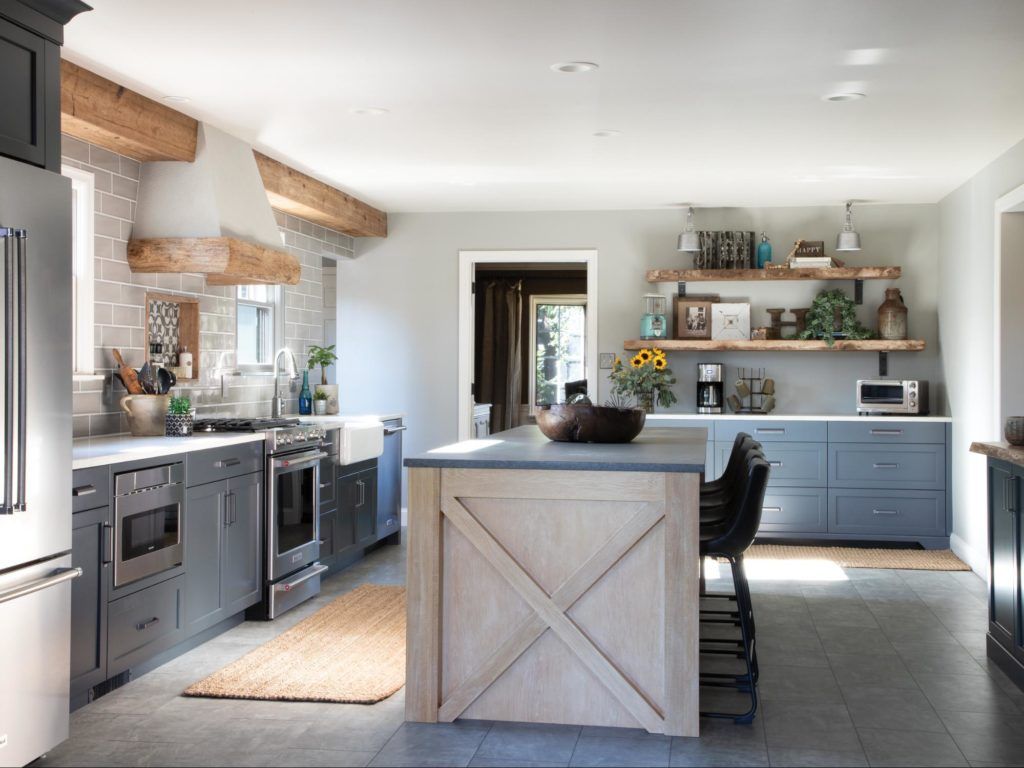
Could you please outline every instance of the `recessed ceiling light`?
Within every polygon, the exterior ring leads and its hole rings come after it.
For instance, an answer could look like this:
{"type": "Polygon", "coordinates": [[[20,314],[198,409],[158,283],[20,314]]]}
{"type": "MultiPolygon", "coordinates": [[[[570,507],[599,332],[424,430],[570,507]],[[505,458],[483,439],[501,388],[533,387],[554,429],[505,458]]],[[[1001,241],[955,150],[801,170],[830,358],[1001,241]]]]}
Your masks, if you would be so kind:
{"type": "Polygon", "coordinates": [[[389,109],[378,107],[360,107],[351,109],[350,113],[354,115],[365,116],[381,116],[389,113],[389,109]]]}
{"type": "Polygon", "coordinates": [[[854,92],[847,92],[843,93],[837,93],[826,96],[822,99],[833,102],[845,102],[859,100],[867,97],[864,93],[854,92]]]}
{"type": "Polygon", "coordinates": [[[595,131],[592,135],[595,137],[603,138],[608,137],[615,137],[621,135],[622,132],[618,130],[608,129],[603,129],[595,131]]]}
{"type": "Polygon", "coordinates": [[[593,62],[577,61],[553,63],[550,68],[554,71],[564,73],[580,73],[593,71],[598,69],[599,65],[593,62]]]}
{"type": "Polygon", "coordinates": [[[188,103],[190,100],[190,98],[185,96],[168,95],[161,98],[166,102],[175,103],[188,103]]]}

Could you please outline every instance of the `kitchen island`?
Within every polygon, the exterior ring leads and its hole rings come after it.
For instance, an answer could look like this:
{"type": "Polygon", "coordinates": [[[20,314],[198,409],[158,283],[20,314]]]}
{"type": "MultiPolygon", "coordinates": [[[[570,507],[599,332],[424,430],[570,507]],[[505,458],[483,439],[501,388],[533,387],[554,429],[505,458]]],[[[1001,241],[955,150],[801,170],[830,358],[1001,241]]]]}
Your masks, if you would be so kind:
{"type": "Polygon", "coordinates": [[[706,428],[647,429],[629,445],[551,443],[534,427],[522,427],[482,439],[445,446],[405,460],[409,475],[408,622],[406,720],[420,722],[449,722],[459,718],[642,728],[650,732],[682,736],[698,736],[698,619],[699,483],[705,468],[706,428]]]}

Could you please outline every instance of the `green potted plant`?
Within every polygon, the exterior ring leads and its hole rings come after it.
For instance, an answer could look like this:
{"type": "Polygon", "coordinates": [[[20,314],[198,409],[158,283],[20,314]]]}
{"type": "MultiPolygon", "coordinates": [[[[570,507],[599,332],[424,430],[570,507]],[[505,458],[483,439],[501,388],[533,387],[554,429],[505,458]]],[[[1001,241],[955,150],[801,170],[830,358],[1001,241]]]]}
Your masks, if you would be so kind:
{"type": "Polygon", "coordinates": [[[165,418],[165,435],[170,437],[189,436],[193,435],[194,415],[190,398],[182,396],[175,396],[170,399],[167,414],[165,418]]]}
{"type": "Polygon", "coordinates": [[[313,396],[314,415],[326,415],[328,404],[328,394],[318,387],[313,396]]]}
{"type": "Polygon", "coordinates": [[[612,395],[622,397],[633,397],[647,413],[653,413],[655,402],[666,408],[675,403],[677,399],[671,388],[677,381],[668,365],[665,353],[657,347],[640,349],[626,366],[617,356],[609,377],[612,382],[612,395]]]}
{"type": "MultiPolygon", "coordinates": [[[[338,360],[333,344],[325,347],[311,345],[308,350],[308,367],[311,371],[316,365],[321,367],[321,383],[315,386],[316,392],[324,392],[326,396],[325,414],[337,414],[339,409],[338,404],[338,386],[328,384],[326,370],[338,360]]],[[[316,399],[313,406],[316,407],[316,399]]]]}
{"type": "Polygon", "coordinates": [[[873,338],[873,332],[861,325],[856,316],[856,306],[853,300],[840,290],[833,289],[820,292],[814,300],[810,309],[807,313],[805,329],[799,337],[803,339],[821,339],[831,348],[836,338],[857,340],[873,338]]]}

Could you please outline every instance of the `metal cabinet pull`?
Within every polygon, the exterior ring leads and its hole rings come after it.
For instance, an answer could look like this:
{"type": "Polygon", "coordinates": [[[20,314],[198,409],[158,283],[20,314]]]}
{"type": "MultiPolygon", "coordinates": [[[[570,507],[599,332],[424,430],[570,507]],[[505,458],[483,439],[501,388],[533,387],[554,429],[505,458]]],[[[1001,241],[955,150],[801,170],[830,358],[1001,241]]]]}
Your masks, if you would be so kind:
{"type": "Polygon", "coordinates": [[[331,482],[329,481],[327,482],[323,482],[319,483],[319,486],[322,490],[331,486],[331,482]]]}
{"type": "Polygon", "coordinates": [[[113,562],[114,538],[114,528],[112,524],[104,523],[103,526],[104,531],[103,550],[101,555],[102,565],[108,565],[113,562]]]}
{"type": "Polygon", "coordinates": [[[359,499],[357,502],[356,506],[362,506],[365,502],[365,482],[362,480],[358,480],[356,484],[359,490],[359,499]]]}
{"type": "Polygon", "coordinates": [[[901,465],[898,463],[874,463],[872,468],[879,469],[898,469],[901,465]]]}
{"type": "Polygon", "coordinates": [[[784,465],[782,461],[780,460],[769,460],[768,462],[769,466],[774,467],[783,467],[784,465]]]}
{"type": "Polygon", "coordinates": [[[384,432],[385,435],[391,435],[407,430],[407,426],[400,426],[398,427],[385,427],[384,432]]]}
{"type": "Polygon", "coordinates": [[[4,340],[5,395],[4,408],[4,456],[3,479],[3,498],[0,507],[0,514],[13,514],[13,495],[12,490],[14,465],[14,397],[15,368],[14,361],[14,255],[13,250],[15,230],[8,228],[0,228],[0,237],[3,241],[4,253],[4,340]]]}
{"type": "Polygon", "coordinates": [[[214,466],[217,468],[226,468],[236,466],[240,464],[241,460],[237,458],[230,458],[217,461],[214,466]]]}
{"type": "Polygon", "coordinates": [[[874,428],[870,430],[870,435],[883,436],[899,436],[903,435],[904,431],[903,429],[886,429],[874,428]]]}
{"type": "Polygon", "coordinates": [[[762,506],[762,512],[771,512],[782,513],[784,509],[780,506],[762,506]]]}
{"type": "Polygon", "coordinates": [[[22,228],[16,232],[18,278],[17,285],[18,347],[18,369],[17,376],[18,398],[18,469],[17,473],[18,491],[16,509],[26,512],[27,410],[27,292],[26,288],[27,278],[26,260],[27,256],[27,232],[22,228]]]}
{"type": "Polygon", "coordinates": [[[159,617],[154,617],[149,620],[145,622],[136,625],[136,629],[139,631],[143,631],[159,623],[160,620],[159,617]]]}
{"type": "Polygon", "coordinates": [[[785,428],[755,428],[755,433],[766,434],[785,434],[786,430],[785,428]]]}
{"type": "Polygon", "coordinates": [[[899,514],[898,510],[873,509],[873,515],[881,515],[894,516],[899,514]]]}
{"type": "Polygon", "coordinates": [[[1012,476],[1003,477],[1004,490],[1004,505],[1007,511],[1014,514],[1017,510],[1015,487],[1012,476]]]}
{"type": "Polygon", "coordinates": [[[83,571],[81,567],[57,568],[55,573],[49,576],[33,580],[0,592],[0,603],[4,603],[60,584],[74,579],[82,575],[83,571]]]}
{"type": "Polygon", "coordinates": [[[94,494],[98,491],[95,486],[90,484],[73,488],[72,495],[75,497],[81,497],[94,494]]]}

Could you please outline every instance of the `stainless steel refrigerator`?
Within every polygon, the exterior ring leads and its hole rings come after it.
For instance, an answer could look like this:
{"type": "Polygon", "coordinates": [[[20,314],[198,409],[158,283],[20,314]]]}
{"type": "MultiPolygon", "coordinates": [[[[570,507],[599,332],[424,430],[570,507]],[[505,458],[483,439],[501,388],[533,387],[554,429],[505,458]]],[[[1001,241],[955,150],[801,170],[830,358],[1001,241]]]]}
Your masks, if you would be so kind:
{"type": "Polygon", "coordinates": [[[0,352],[3,356],[0,415],[0,765],[26,765],[68,737],[69,711],[71,581],[79,572],[71,567],[72,307],[71,192],[68,178],[0,157],[0,325],[0,352]]]}

